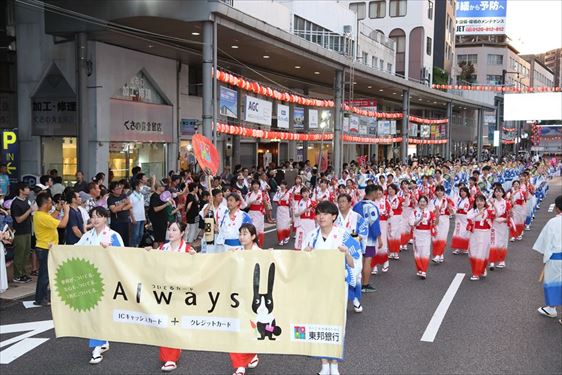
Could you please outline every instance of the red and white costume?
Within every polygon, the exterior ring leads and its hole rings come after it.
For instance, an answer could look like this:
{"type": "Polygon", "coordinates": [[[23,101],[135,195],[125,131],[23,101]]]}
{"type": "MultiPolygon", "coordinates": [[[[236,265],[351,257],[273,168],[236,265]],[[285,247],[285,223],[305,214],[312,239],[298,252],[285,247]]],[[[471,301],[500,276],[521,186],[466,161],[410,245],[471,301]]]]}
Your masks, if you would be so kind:
{"type": "Polygon", "coordinates": [[[303,185],[295,185],[288,191],[290,192],[291,200],[291,209],[293,217],[293,230],[296,231],[300,224],[300,216],[296,214],[298,206],[298,205],[302,198],[301,191],[303,187],[303,185]]]}
{"type": "Polygon", "coordinates": [[[329,190],[331,189],[327,189],[324,191],[317,189],[319,190],[315,190],[315,194],[314,199],[317,202],[325,201],[329,201],[333,203],[335,199],[333,193],[329,190]]]}
{"type": "Polygon", "coordinates": [[[435,195],[435,187],[431,185],[427,184],[429,185],[423,185],[419,187],[418,191],[418,195],[427,197],[429,201],[430,200],[433,199],[435,195]]]}
{"type": "Polygon", "coordinates": [[[402,243],[402,239],[404,232],[403,216],[404,198],[403,198],[395,194],[392,198],[390,195],[387,199],[392,212],[391,215],[389,211],[387,236],[388,238],[388,251],[391,253],[390,258],[397,256],[400,251],[400,247],[402,243]]]}
{"type": "Polygon", "coordinates": [[[274,195],[273,200],[277,205],[276,219],[277,227],[277,234],[278,242],[284,241],[290,239],[291,225],[290,209],[291,199],[291,193],[288,191],[283,192],[279,191],[274,195]]]}
{"type": "Polygon", "coordinates": [[[377,207],[379,211],[380,228],[381,232],[382,247],[376,249],[376,253],[371,262],[371,267],[378,265],[384,265],[384,263],[388,261],[388,222],[389,218],[392,214],[392,210],[389,202],[384,196],[378,200],[374,200],[374,203],[377,207]]]}
{"type": "Polygon", "coordinates": [[[512,209],[512,214],[514,226],[511,231],[511,237],[518,237],[522,235],[524,229],[526,217],[526,194],[520,190],[518,191],[513,190],[509,195],[511,205],[512,209]]]}
{"type": "Polygon", "coordinates": [[[300,223],[297,229],[295,244],[295,249],[302,249],[302,242],[307,234],[311,232],[316,228],[315,217],[315,210],[317,203],[310,198],[306,200],[302,199],[299,203],[296,212],[300,219],[300,223]]]}
{"type": "Polygon", "coordinates": [[[417,270],[419,272],[427,272],[431,250],[432,241],[431,239],[434,228],[435,217],[434,213],[427,208],[424,209],[416,208],[412,213],[408,221],[409,225],[414,228],[413,241],[414,256],[417,270]],[[418,220],[419,224],[415,225],[418,220]]]}
{"type": "Polygon", "coordinates": [[[489,257],[490,248],[492,223],[494,219],[494,211],[486,208],[487,209],[480,210],[477,208],[473,208],[467,213],[468,225],[472,232],[470,237],[469,246],[469,257],[473,276],[481,277],[485,272],[489,257]]]}
{"type": "Polygon", "coordinates": [[[450,215],[454,213],[449,207],[454,205],[453,201],[446,197],[440,198],[436,197],[430,201],[429,206],[431,210],[439,214],[439,219],[436,225],[436,234],[433,238],[433,256],[443,256],[446,246],[450,223],[450,215]]]}
{"type": "Polygon", "coordinates": [[[466,215],[471,208],[471,203],[468,197],[463,198],[459,197],[456,202],[455,226],[451,243],[451,248],[455,250],[461,250],[466,253],[468,250],[469,245],[470,233],[467,229],[467,225],[468,223],[466,215]]]}
{"type": "Polygon", "coordinates": [[[264,224],[265,204],[267,200],[266,195],[268,195],[261,190],[257,192],[252,191],[247,194],[246,199],[246,204],[249,209],[248,215],[251,217],[252,222],[256,229],[258,236],[258,243],[260,247],[263,246],[264,238],[264,224]]]}
{"type": "Polygon", "coordinates": [[[491,236],[490,254],[489,256],[490,262],[494,263],[501,262],[505,262],[509,240],[509,226],[511,205],[507,200],[503,199],[499,200],[492,198],[492,202],[495,208],[495,216],[492,227],[491,236]]]}
{"type": "Polygon", "coordinates": [[[402,190],[397,194],[405,200],[408,204],[403,206],[402,217],[402,231],[400,243],[401,245],[406,246],[412,238],[413,231],[408,222],[410,217],[416,206],[417,202],[417,191],[414,191],[406,193],[402,190]]]}
{"type": "MultiPolygon", "coordinates": [[[[181,349],[172,348],[164,347],[160,347],[160,361],[165,363],[169,361],[178,362],[181,356],[181,349]]],[[[160,245],[159,250],[163,251],[168,252],[189,253],[192,248],[189,244],[181,240],[179,245],[177,249],[173,249],[170,242],[160,245]]]]}

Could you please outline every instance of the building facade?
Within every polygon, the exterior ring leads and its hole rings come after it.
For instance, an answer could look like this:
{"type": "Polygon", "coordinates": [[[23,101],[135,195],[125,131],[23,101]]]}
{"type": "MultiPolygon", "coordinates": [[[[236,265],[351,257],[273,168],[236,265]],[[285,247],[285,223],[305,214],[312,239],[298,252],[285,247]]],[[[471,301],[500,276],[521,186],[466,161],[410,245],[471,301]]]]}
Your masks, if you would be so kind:
{"type": "Polygon", "coordinates": [[[435,2],[435,16],[434,31],[435,35],[434,42],[434,51],[433,60],[434,72],[433,83],[448,84],[453,81],[453,77],[455,57],[455,31],[456,27],[455,4],[454,0],[439,0],[435,2]],[[437,67],[446,73],[446,76],[441,79],[437,79],[435,75],[444,72],[434,71],[437,67]]]}
{"type": "Polygon", "coordinates": [[[529,77],[530,75],[530,87],[554,87],[555,76],[552,70],[550,69],[543,63],[534,55],[520,55],[520,57],[527,61],[530,66],[529,77]]]}
{"type": "Polygon", "coordinates": [[[559,48],[548,51],[543,54],[537,55],[537,58],[542,62],[553,72],[554,76],[554,87],[562,87],[562,68],[561,64],[562,56],[562,48],[559,48]]]}

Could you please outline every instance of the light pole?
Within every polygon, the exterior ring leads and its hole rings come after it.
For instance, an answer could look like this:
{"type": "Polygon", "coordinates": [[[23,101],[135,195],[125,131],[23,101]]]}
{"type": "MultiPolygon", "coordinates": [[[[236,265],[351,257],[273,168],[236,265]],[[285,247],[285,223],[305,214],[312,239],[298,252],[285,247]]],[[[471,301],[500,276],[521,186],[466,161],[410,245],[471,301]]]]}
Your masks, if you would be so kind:
{"type": "Polygon", "coordinates": [[[321,121],[319,125],[322,130],[321,135],[321,140],[319,157],[318,162],[318,169],[319,173],[322,172],[322,158],[323,154],[324,138],[324,134],[328,124],[327,120],[328,120],[329,116],[327,111],[323,111],[321,114],[321,121]]]}

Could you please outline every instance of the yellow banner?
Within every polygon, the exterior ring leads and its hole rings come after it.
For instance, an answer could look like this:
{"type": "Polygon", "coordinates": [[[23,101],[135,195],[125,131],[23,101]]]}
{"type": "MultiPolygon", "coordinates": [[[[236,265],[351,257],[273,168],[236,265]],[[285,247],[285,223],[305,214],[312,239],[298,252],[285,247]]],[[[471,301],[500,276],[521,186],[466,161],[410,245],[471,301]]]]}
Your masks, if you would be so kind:
{"type": "Polygon", "coordinates": [[[184,254],[128,248],[104,248],[95,246],[55,246],[50,252],[48,264],[51,290],[52,311],[57,338],[68,336],[197,350],[245,353],[265,353],[292,354],[342,358],[345,331],[347,286],[345,282],[344,255],[338,251],[241,251],[218,254],[184,254]]]}

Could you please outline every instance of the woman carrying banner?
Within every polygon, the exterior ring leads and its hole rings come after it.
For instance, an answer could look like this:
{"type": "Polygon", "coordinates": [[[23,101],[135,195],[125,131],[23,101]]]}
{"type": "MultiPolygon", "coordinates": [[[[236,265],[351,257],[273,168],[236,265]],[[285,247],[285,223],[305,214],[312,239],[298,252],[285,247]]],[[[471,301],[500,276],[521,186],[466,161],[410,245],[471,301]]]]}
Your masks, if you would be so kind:
{"type": "MultiPolygon", "coordinates": [[[[244,250],[248,251],[255,250],[262,250],[257,243],[258,237],[256,229],[254,225],[249,223],[246,223],[241,226],[239,230],[239,236],[240,246],[232,249],[233,250],[244,250]]],[[[256,368],[259,362],[258,354],[252,353],[230,353],[230,357],[232,365],[235,370],[234,375],[241,375],[245,374],[247,368],[256,368]]]]}
{"type": "Polygon", "coordinates": [[[264,235],[265,205],[266,203],[266,193],[260,190],[260,182],[257,180],[253,180],[251,184],[251,190],[247,195],[245,201],[246,205],[249,209],[248,215],[249,215],[253,223],[256,228],[258,235],[258,244],[263,247],[264,235]]]}
{"type": "Polygon", "coordinates": [[[469,256],[472,273],[470,280],[475,281],[487,276],[486,267],[488,263],[490,248],[492,223],[495,217],[494,210],[487,207],[486,198],[481,193],[475,196],[475,202],[473,207],[467,214],[468,224],[471,234],[469,244],[469,256]]]}
{"type": "MultiPolygon", "coordinates": [[[[94,228],[85,233],[75,245],[83,245],[102,246],[104,249],[110,246],[117,247],[123,247],[124,245],[120,234],[113,230],[107,225],[110,214],[108,210],[100,206],[96,206],[90,212],[91,223],[94,228]]],[[[103,353],[109,350],[109,342],[105,340],[89,339],[89,347],[93,349],[89,364],[99,364],[103,359],[103,353]]]]}
{"type": "Polygon", "coordinates": [[[466,215],[471,208],[470,195],[468,187],[461,187],[459,190],[459,196],[456,201],[455,226],[451,242],[451,249],[453,250],[453,254],[467,254],[468,252],[470,233],[467,229],[467,220],[466,215]]]}
{"type": "Polygon", "coordinates": [[[429,260],[431,252],[432,239],[431,239],[434,228],[435,216],[433,212],[428,209],[428,198],[425,196],[420,196],[418,202],[418,206],[412,213],[409,219],[409,225],[414,228],[413,245],[416,268],[417,268],[417,276],[422,279],[426,279],[429,260]]]}
{"type": "MultiPolygon", "coordinates": [[[[166,252],[188,253],[192,255],[196,254],[195,250],[187,243],[183,239],[187,225],[187,224],[180,222],[169,223],[167,231],[167,237],[169,238],[169,242],[160,245],[159,250],[166,252]]],[[[160,361],[165,364],[160,369],[165,372],[169,372],[175,370],[181,355],[181,349],[170,348],[166,347],[160,347],[160,361]]],[[[152,247],[144,247],[148,251],[152,250],[152,247]]]]}
{"type": "Polygon", "coordinates": [[[278,242],[279,246],[285,245],[289,242],[290,236],[290,226],[291,224],[290,211],[291,193],[287,189],[287,185],[286,181],[282,181],[279,186],[279,190],[274,195],[273,200],[277,205],[276,217],[277,227],[277,232],[278,242]]]}
{"type": "MultiPolygon", "coordinates": [[[[315,207],[316,220],[318,224],[318,228],[308,233],[302,244],[302,250],[304,251],[337,249],[345,254],[346,281],[349,287],[349,291],[348,298],[352,300],[356,298],[355,293],[355,282],[358,280],[353,276],[355,273],[353,269],[356,262],[360,261],[361,253],[361,248],[358,242],[343,228],[334,226],[334,223],[338,215],[338,208],[334,203],[327,201],[322,201],[315,207]]],[[[338,362],[342,359],[330,358],[322,358],[322,367],[318,374],[323,375],[339,375],[338,362]]]]}

